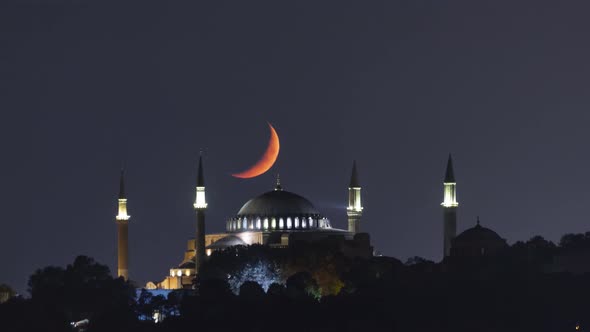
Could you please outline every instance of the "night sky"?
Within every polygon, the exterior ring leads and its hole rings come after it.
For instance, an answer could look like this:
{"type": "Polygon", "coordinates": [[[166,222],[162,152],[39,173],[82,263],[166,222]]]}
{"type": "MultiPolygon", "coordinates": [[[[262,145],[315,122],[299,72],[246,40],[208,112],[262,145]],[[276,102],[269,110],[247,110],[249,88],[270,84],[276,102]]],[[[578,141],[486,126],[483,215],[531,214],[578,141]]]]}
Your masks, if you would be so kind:
{"type": "Polygon", "coordinates": [[[25,1],[0,3],[0,108],[2,116],[2,211],[0,238],[0,280],[24,293],[28,276],[38,267],[69,264],[77,254],[90,255],[116,272],[116,206],[119,170],[125,164],[129,204],[131,277],[139,282],[161,281],[182,258],[187,241],[195,232],[194,191],[198,153],[203,147],[208,204],[207,232],[223,232],[225,219],[235,214],[248,199],[272,188],[278,171],[284,188],[309,198],[336,228],[346,228],[347,187],[353,159],[357,159],[365,209],[362,224],[378,252],[404,260],[415,255],[438,261],[442,251],[442,183],[448,152],[453,152],[458,189],[460,231],[474,225],[476,218],[512,243],[538,234],[557,242],[563,233],[590,231],[590,2],[586,1],[234,1],[142,2],[106,1],[25,1]],[[269,137],[267,121],[274,125],[282,142],[278,161],[268,173],[249,181],[232,178],[229,174],[245,170],[262,155],[269,137]]]}

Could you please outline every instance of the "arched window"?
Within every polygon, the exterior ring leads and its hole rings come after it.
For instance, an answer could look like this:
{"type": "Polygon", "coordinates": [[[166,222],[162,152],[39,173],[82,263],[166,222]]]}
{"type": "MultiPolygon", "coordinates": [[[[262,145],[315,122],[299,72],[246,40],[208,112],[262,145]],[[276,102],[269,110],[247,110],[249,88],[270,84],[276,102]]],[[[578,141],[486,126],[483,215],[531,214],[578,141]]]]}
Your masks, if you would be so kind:
{"type": "Polygon", "coordinates": [[[291,229],[292,227],[292,221],[290,217],[288,217],[286,222],[287,228],[287,229],[291,229]]]}
{"type": "Polygon", "coordinates": [[[279,229],[283,229],[284,227],[284,223],[283,218],[280,218],[279,221],[279,229]]]}
{"type": "Polygon", "coordinates": [[[300,218],[296,217],[294,219],[294,228],[299,228],[299,219],[300,218]]]}
{"type": "Polygon", "coordinates": [[[301,220],[301,226],[302,228],[306,228],[307,226],[306,220],[307,219],[303,218],[301,220]]]}
{"type": "Polygon", "coordinates": [[[261,219],[259,218],[257,218],[256,223],[256,229],[261,229],[261,219]]]}
{"type": "Polygon", "coordinates": [[[249,220],[248,226],[250,226],[247,228],[251,229],[254,229],[254,220],[249,220]]]}
{"type": "Polygon", "coordinates": [[[308,219],[310,227],[311,228],[316,227],[316,226],[313,219],[310,217],[308,219]]]}
{"type": "Polygon", "coordinates": [[[263,225],[263,227],[266,231],[269,227],[269,223],[268,218],[264,218],[263,225]]]}
{"type": "Polygon", "coordinates": [[[276,229],[276,218],[272,218],[272,220],[271,225],[272,229],[276,229]]]}
{"type": "Polygon", "coordinates": [[[249,229],[248,228],[248,222],[247,218],[243,218],[243,227],[241,227],[245,230],[249,229]]]}

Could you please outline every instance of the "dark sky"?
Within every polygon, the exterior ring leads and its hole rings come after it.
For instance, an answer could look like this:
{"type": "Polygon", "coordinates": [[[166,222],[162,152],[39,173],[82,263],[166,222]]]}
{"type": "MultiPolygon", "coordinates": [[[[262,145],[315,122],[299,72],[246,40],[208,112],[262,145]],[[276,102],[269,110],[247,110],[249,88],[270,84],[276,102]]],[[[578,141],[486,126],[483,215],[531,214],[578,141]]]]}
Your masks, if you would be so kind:
{"type": "Polygon", "coordinates": [[[362,228],[370,233],[377,251],[403,259],[416,255],[439,261],[442,249],[442,182],[447,153],[454,153],[458,186],[460,231],[475,224],[476,216],[511,243],[538,234],[557,242],[563,233],[590,231],[590,41],[590,2],[586,1],[247,1],[127,2],[121,1],[9,2],[0,3],[0,106],[2,117],[2,212],[0,238],[0,280],[24,292],[27,278],[37,267],[70,263],[77,254],[87,254],[115,268],[116,236],[115,216],[119,168],[126,164],[129,203],[131,275],[141,283],[161,280],[182,258],[187,239],[195,232],[193,204],[198,150],[206,148],[205,170],[208,198],[207,225],[209,232],[223,231],[225,218],[233,215],[250,198],[272,188],[275,173],[280,172],[284,188],[306,196],[338,227],[346,228],[345,206],[352,159],[358,160],[365,210],[362,228]],[[266,120],[274,124],[283,145],[276,165],[266,174],[251,180],[237,180],[228,175],[254,163],[264,150],[269,135],[266,120]]]}

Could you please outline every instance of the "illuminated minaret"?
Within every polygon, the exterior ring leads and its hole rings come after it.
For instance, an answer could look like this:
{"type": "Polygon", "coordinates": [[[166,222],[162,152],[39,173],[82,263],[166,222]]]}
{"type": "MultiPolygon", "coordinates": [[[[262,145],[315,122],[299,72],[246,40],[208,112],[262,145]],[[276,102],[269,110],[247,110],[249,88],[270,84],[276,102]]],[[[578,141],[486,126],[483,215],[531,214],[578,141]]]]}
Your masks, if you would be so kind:
{"type": "Polygon", "coordinates": [[[120,179],[120,187],[118,201],[118,213],[116,217],[118,236],[118,252],[117,275],[118,277],[122,277],[127,281],[129,276],[128,265],[128,224],[130,217],[127,213],[127,199],[125,193],[124,174],[124,170],[121,170],[120,179]]]}
{"type": "Polygon", "coordinates": [[[457,222],[457,210],[458,204],[456,194],[456,183],[453,168],[452,156],[449,154],[446,172],[444,180],[444,199],[441,204],[443,208],[443,221],[444,245],[443,257],[446,257],[450,255],[451,247],[451,240],[456,236],[457,222]]]}
{"type": "Polygon", "coordinates": [[[196,192],[196,197],[194,207],[196,211],[197,223],[196,227],[195,246],[196,253],[195,256],[195,262],[196,272],[198,274],[206,256],[205,247],[205,211],[207,207],[205,196],[205,190],[202,161],[202,156],[200,156],[199,161],[197,181],[196,192]]]}
{"type": "Polygon", "coordinates": [[[359,183],[356,165],[356,161],[354,161],[352,171],[350,182],[348,190],[348,205],[347,209],[348,223],[348,231],[352,233],[356,233],[360,232],[360,221],[362,216],[362,212],[363,208],[361,202],[361,188],[359,183]]]}

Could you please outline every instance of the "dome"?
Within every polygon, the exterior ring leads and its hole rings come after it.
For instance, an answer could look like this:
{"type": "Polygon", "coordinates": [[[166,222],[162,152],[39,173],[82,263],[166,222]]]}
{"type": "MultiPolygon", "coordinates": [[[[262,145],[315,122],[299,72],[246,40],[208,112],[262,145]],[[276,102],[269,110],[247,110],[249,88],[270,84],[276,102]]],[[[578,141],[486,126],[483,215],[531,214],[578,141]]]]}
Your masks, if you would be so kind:
{"type": "Polygon", "coordinates": [[[329,220],[323,217],[310,201],[303,197],[294,193],[283,190],[278,183],[276,189],[265,193],[254,198],[245,203],[235,216],[229,219],[226,224],[226,228],[228,232],[240,232],[257,230],[266,232],[281,231],[308,231],[316,229],[332,229],[329,220]]]}
{"type": "Polygon", "coordinates": [[[236,236],[231,235],[220,239],[208,246],[207,245],[207,249],[222,249],[234,246],[241,245],[248,245],[242,239],[236,236]]]}
{"type": "Polygon", "coordinates": [[[238,217],[257,216],[263,217],[264,216],[280,217],[295,216],[319,216],[320,214],[310,201],[299,195],[279,189],[267,192],[246,202],[242,207],[237,214],[238,217]]]}
{"type": "Polygon", "coordinates": [[[452,256],[477,256],[492,255],[500,252],[507,247],[507,242],[492,230],[481,226],[478,220],[478,224],[474,227],[466,230],[452,240],[451,253],[452,256]]]}
{"type": "Polygon", "coordinates": [[[494,231],[478,224],[474,227],[466,230],[457,236],[454,240],[456,243],[475,242],[481,243],[484,242],[504,242],[504,240],[494,231]]]}

